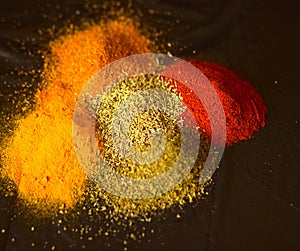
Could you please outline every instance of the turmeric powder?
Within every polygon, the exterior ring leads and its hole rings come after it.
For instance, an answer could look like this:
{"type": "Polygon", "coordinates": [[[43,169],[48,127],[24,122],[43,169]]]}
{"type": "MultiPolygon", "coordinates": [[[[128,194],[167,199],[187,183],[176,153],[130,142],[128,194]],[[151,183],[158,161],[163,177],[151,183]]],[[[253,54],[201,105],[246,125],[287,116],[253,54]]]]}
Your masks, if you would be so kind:
{"type": "Polygon", "coordinates": [[[75,203],[84,190],[85,175],[77,160],[73,147],[72,136],[72,117],[77,95],[88,80],[101,68],[112,61],[132,54],[149,52],[150,41],[140,34],[131,21],[111,21],[106,24],[93,25],[84,30],[72,32],[50,43],[50,54],[45,55],[44,70],[42,74],[44,89],[36,94],[36,110],[19,121],[19,125],[9,143],[2,153],[4,157],[4,165],[1,171],[1,176],[6,176],[15,182],[18,188],[19,196],[32,203],[41,202],[48,205],[64,204],[68,207],[75,203]]]}

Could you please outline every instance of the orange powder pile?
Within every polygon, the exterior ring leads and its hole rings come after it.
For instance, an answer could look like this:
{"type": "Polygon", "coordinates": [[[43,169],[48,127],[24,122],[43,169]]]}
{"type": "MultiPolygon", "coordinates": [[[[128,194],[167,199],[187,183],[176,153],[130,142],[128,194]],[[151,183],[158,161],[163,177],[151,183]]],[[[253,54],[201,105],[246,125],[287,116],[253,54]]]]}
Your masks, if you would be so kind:
{"type": "Polygon", "coordinates": [[[19,196],[31,203],[43,202],[47,205],[64,204],[68,207],[73,205],[84,191],[84,183],[86,177],[76,158],[72,138],[72,119],[76,98],[87,81],[101,68],[113,61],[132,54],[149,52],[150,41],[143,37],[130,20],[120,22],[115,20],[105,24],[92,25],[81,31],[73,31],[50,43],[50,53],[45,56],[45,63],[42,75],[44,89],[36,94],[36,110],[23,119],[19,121],[18,127],[1,155],[5,156],[1,175],[10,178],[18,187],[19,196]]]}

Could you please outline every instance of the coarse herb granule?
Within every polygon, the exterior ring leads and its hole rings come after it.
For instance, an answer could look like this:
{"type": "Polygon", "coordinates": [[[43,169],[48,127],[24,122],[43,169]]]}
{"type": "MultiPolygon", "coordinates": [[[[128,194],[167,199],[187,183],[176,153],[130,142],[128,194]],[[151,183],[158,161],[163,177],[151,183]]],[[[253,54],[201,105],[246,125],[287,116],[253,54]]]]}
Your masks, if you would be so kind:
{"type": "MultiPolygon", "coordinates": [[[[171,118],[166,114],[156,110],[148,110],[139,114],[130,124],[128,136],[136,150],[140,152],[147,151],[151,146],[150,140],[151,134],[160,131],[166,136],[167,140],[166,148],[160,158],[150,163],[142,164],[138,164],[121,156],[114,147],[114,143],[111,134],[111,124],[115,113],[119,106],[130,96],[139,91],[152,89],[173,93],[176,91],[168,88],[169,83],[162,77],[149,75],[139,75],[127,79],[105,93],[101,99],[101,104],[97,113],[97,125],[96,130],[99,148],[104,159],[120,174],[136,179],[148,179],[166,172],[173,164],[176,160],[182,144],[180,135],[176,118],[171,118]]],[[[132,199],[124,198],[110,194],[97,185],[91,183],[88,187],[90,192],[85,195],[94,200],[98,197],[104,198],[109,206],[113,208],[113,214],[119,214],[127,216],[144,216],[159,210],[168,208],[173,205],[181,206],[187,202],[191,202],[200,197],[204,190],[204,187],[199,185],[199,177],[207,156],[210,145],[206,139],[202,138],[198,158],[192,171],[182,182],[178,184],[171,190],[157,197],[145,199],[132,199]]],[[[186,127],[185,130],[196,137],[196,130],[186,127]]],[[[177,109],[167,104],[169,109],[177,109]]],[[[121,119],[126,120],[126,113],[121,119]]],[[[117,187],[120,184],[110,184],[117,187]]],[[[171,178],[168,182],[174,182],[171,178]]]]}

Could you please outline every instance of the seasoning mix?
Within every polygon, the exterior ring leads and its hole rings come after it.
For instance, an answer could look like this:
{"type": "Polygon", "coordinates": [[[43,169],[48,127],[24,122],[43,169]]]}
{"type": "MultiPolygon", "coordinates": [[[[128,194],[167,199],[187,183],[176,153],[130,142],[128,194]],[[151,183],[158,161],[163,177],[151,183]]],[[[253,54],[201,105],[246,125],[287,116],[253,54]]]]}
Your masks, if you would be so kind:
{"type": "MultiPolygon", "coordinates": [[[[177,95],[190,110],[198,125],[191,123],[190,113],[183,112],[181,116],[186,130],[190,133],[201,132],[201,145],[197,161],[190,174],[180,183],[171,190],[160,196],[143,200],[123,198],[110,194],[89,179],[77,159],[72,138],[72,124],[74,108],[79,94],[87,82],[99,69],[116,60],[133,54],[154,52],[155,42],[143,35],[132,20],[124,17],[114,20],[88,25],[83,29],[70,29],[62,36],[50,42],[48,52],[44,54],[44,66],[40,76],[43,88],[35,94],[36,105],[34,111],[18,121],[18,125],[14,132],[0,149],[3,161],[0,171],[1,177],[7,178],[14,183],[18,191],[18,195],[25,206],[34,205],[39,213],[35,217],[53,214],[69,214],[77,217],[76,207],[85,210],[91,215],[104,212],[106,220],[113,224],[118,224],[131,229],[126,238],[136,240],[138,235],[132,230],[136,221],[150,222],[152,217],[161,215],[164,210],[174,207],[177,211],[187,203],[192,203],[202,198],[207,192],[204,186],[199,186],[199,176],[208,153],[211,132],[208,115],[201,102],[184,84],[155,75],[143,75],[130,77],[119,85],[104,93],[102,105],[97,112],[95,131],[99,149],[107,162],[120,174],[136,179],[147,179],[163,173],[171,167],[178,154],[180,147],[180,134],[178,129],[177,120],[161,112],[152,110],[142,113],[131,122],[128,135],[137,151],[143,152],[151,147],[151,132],[162,132],[168,140],[167,146],[162,158],[150,164],[137,165],[120,156],[114,147],[110,134],[110,125],[114,112],[125,99],[137,91],[154,88],[177,95]]],[[[249,83],[240,78],[230,70],[216,64],[207,62],[191,61],[211,82],[220,98],[226,115],[227,144],[231,145],[236,142],[251,138],[254,132],[265,124],[266,108],[260,96],[249,83]]],[[[107,224],[105,232],[99,227],[98,233],[107,236],[111,233],[117,234],[116,230],[107,224]]],[[[180,64],[168,67],[163,74],[169,70],[180,69],[180,64]]]]}

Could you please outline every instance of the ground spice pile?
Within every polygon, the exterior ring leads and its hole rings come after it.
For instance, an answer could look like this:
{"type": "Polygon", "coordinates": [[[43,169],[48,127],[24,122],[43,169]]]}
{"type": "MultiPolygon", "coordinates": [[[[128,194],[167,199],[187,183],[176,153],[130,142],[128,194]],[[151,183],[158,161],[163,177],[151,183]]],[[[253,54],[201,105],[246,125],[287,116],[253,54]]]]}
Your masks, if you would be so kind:
{"type": "Polygon", "coordinates": [[[40,202],[47,205],[62,204],[72,206],[84,191],[85,175],[77,160],[73,147],[72,136],[72,116],[77,96],[88,80],[101,68],[112,61],[132,54],[149,52],[150,41],[140,34],[131,21],[122,20],[122,21],[112,21],[106,24],[92,25],[84,30],[70,31],[65,35],[50,43],[50,53],[45,56],[44,72],[42,76],[44,89],[36,94],[36,110],[23,119],[19,120],[18,127],[1,154],[5,157],[1,175],[9,178],[14,181],[18,188],[19,196],[32,203],[40,202]]]}
{"type": "MultiPolygon", "coordinates": [[[[199,69],[207,78],[210,81],[219,97],[223,107],[226,118],[226,129],[227,133],[226,144],[231,145],[239,141],[250,139],[256,131],[265,125],[266,119],[266,113],[267,109],[262,98],[250,83],[240,78],[239,76],[229,69],[217,64],[209,62],[191,61],[190,63],[199,69]]],[[[185,112],[180,116],[185,120],[185,124],[191,127],[198,128],[201,133],[209,139],[211,138],[211,128],[208,114],[205,108],[199,99],[185,84],[175,81],[170,84],[171,88],[176,89],[178,93],[183,98],[183,102],[187,105],[192,113],[189,114],[185,112]],[[191,114],[196,120],[197,124],[192,124],[191,114]]],[[[168,73],[168,71],[178,71],[188,79],[189,79],[188,72],[184,71],[184,66],[178,63],[166,68],[163,74],[168,73]]],[[[198,85],[192,87],[201,91],[202,85],[198,80],[198,85]]]]}
{"type": "MultiPolygon", "coordinates": [[[[111,134],[111,126],[115,112],[126,99],[138,91],[149,90],[158,90],[175,94],[175,90],[169,89],[169,84],[163,77],[154,75],[138,75],[125,80],[110,90],[101,97],[101,104],[97,113],[97,136],[102,155],[109,165],[122,175],[136,179],[147,179],[158,176],[171,168],[178,157],[180,149],[183,143],[178,128],[178,122],[176,118],[172,118],[158,110],[148,110],[138,115],[130,124],[128,137],[137,151],[141,152],[145,151],[151,146],[150,139],[151,134],[161,130],[168,140],[166,147],[161,157],[152,162],[144,164],[136,163],[119,154],[114,145],[111,134]]],[[[204,192],[204,187],[199,185],[199,177],[207,156],[210,145],[208,141],[202,138],[197,159],[193,160],[195,164],[190,174],[186,176],[183,180],[172,189],[159,196],[142,199],[129,199],[116,196],[106,192],[100,187],[95,184],[90,183],[88,187],[89,193],[86,194],[88,200],[95,201],[95,198],[104,198],[107,205],[113,209],[110,214],[124,215],[132,217],[150,215],[158,210],[166,209],[174,205],[181,206],[188,202],[192,202],[201,196],[204,192]]],[[[185,127],[186,133],[199,140],[195,134],[196,130],[185,127]]],[[[190,153],[186,151],[183,158],[192,158],[190,153]]],[[[167,109],[179,109],[166,103],[167,109]]],[[[193,149],[192,140],[186,144],[190,144],[188,149],[193,149]]],[[[94,203],[94,207],[102,207],[102,204],[94,203]]],[[[126,120],[126,113],[121,119],[126,120]]],[[[120,184],[110,184],[115,187],[120,184]]],[[[173,183],[172,177],[168,182],[173,183]]],[[[150,187],[144,189],[155,189],[150,187]]],[[[99,175],[97,171],[95,175],[99,175]]]]}

